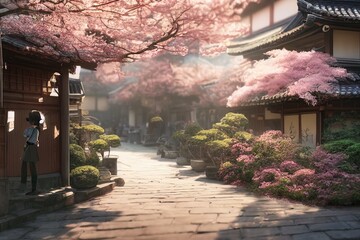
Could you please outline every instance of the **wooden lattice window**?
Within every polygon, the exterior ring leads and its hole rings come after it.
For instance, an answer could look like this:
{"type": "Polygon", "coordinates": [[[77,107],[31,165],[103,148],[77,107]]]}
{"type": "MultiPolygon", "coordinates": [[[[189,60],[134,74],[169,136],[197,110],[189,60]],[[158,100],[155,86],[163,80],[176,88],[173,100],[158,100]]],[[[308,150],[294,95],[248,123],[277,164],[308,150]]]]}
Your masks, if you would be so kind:
{"type": "Polygon", "coordinates": [[[52,73],[38,69],[21,67],[15,66],[8,66],[4,71],[4,90],[7,92],[11,92],[32,94],[41,95],[45,94],[46,95],[51,93],[52,87],[49,83],[52,73]]]}

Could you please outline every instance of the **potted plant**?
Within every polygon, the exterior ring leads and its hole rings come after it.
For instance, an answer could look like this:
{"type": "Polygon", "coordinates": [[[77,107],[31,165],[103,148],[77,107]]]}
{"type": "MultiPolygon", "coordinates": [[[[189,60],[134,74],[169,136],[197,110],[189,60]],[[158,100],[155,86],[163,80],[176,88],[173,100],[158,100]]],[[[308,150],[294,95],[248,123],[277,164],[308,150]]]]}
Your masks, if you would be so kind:
{"type": "Polygon", "coordinates": [[[113,175],[117,175],[117,164],[118,156],[114,155],[110,155],[111,149],[112,148],[118,147],[121,146],[121,140],[119,136],[113,134],[109,135],[103,134],[105,135],[100,135],[100,139],[106,142],[107,144],[107,148],[103,150],[108,152],[107,156],[103,156],[102,165],[110,170],[111,174],[113,175]]]}

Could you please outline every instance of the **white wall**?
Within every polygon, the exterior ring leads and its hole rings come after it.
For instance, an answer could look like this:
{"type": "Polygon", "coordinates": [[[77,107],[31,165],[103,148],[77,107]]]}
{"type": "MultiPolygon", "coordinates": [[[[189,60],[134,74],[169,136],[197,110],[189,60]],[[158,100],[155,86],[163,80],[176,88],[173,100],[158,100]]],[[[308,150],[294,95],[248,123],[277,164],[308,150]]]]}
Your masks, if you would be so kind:
{"type": "Polygon", "coordinates": [[[298,11],[297,0],[279,0],[274,3],[274,21],[275,23],[285,19],[296,14],[298,11]]]}
{"type": "Polygon", "coordinates": [[[261,29],[266,27],[270,25],[270,7],[266,7],[256,12],[252,15],[252,32],[254,32],[261,29]]]}

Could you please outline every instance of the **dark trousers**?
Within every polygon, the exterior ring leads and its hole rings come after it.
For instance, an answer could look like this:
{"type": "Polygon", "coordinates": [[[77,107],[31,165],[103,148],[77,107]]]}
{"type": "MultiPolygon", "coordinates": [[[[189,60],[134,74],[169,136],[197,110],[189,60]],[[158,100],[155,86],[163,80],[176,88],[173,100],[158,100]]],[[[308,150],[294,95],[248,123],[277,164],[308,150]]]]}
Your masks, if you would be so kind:
{"type": "Polygon", "coordinates": [[[33,191],[35,191],[37,186],[37,173],[36,166],[35,162],[27,162],[23,161],[22,163],[21,172],[21,183],[26,184],[27,180],[27,163],[29,164],[31,176],[32,190],[33,191]]]}

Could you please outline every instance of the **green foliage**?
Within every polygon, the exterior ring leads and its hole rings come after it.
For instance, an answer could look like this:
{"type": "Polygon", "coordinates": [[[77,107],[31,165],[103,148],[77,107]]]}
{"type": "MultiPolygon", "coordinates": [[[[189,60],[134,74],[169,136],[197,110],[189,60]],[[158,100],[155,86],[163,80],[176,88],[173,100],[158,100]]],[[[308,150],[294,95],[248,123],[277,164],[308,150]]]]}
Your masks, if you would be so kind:
{"type": "Polygon", "coordinates": [[[95,134],[101,135],[99,134],[104,134],[105,131],[104,130],[102,127],[94,124],[92,124],[88,125],[82,126],[82,130],[85,132],[95,134]]]}
{"type": "Polygon", "coordinates": [[[112,134],[113,135],[100,135],[100,139],[101,139],[105,140],[110,147],[117,147],[121,145],[120,137],[116,135],[112,134]]]}
{"type": "Polygon", "coordinates": [[[228,139],[210,141],[205,143],[206,151],[207,149],[208,156],[212,162],[215,166],[219,167],[221,163],[227,161],[227,159],[231,157],[231,147],[232,139],[230,138],[226,138],[228,139]]]}
{"type": "Polygon", "coordinates": [[[189,139],[188,144],[190,144],[194,146],[200,147],[204,145],[205,144],[207,140],[207,136],[203,135],[197,135],[193,136],[189,139]]]}
{"type": "Polygon", "coordinates": [[[100,174],[98,169],[92,166],[88,165],[84,166],[77,167],[71,171],[70,176],[70,180],[71,185],[73,188],[84,189],[95,187],[98,183],[100,174]]]}
{"type": "Polygon", "coordinates": [[[248,121],[246,117],[242,114],[232,113],[230,112],[225,115],[220,121],[220,122],[213,124],[213,128],[217,129],[223,132],[227,135],[231,137],[233,137],[234,136],[236,132],[244,130],[247,125],[248,125],[248,121]]]}
{"type": "Polygon", "coordinates": [[[323,141],[327,143],[327,142],[344,139],[352,139],[356,141],[360,141],[360,113],[357,111],[349,111],[347,112],[335,112],[333,116],[326,118],[324,122],[324,126],[323,141]]]}
{"type": "Polygon", "coordinates": [[[340,140],[332,141],[323,145],[323,148],[327,151],[333,153],[343,153],[347,155],[348,157],[345,162],[342,162],[338,167],[342,170],[348,173],[358,173],[360,170],[360,142],[350,139],[342,139],[340,140]]]}
{"type": "Polygon", "coordinates": [[[258,138],[253,146],[253,151],[258,163],[263,166],[267,166],[277,162],[281,162],[286,160],[295,158],[295,154],[299,147],[299,145],[293,142],[290,138],[283,134],[279,131],[267,131],[258,138]]]}
{"type": "Polygon", "coordinates": [[[332,153],[336,153],[341,152],[345,153],[346,149],[351,146],[355,144],[356,142],[356,141],[349,139],[340,139],[342,140],[337,140],[329,142],[325,144],[323,144],[323,148],[327,151],[332,153]]]}
{"type": "Polygon", "coordinates": [[[247,128],[248,123],[248,119],[243,114],[235,113],[229,112],[231,113],[227,113],[220,121],[220,123],[226,124],[230,126],[233,126],[239,129],[240,130],[244,130],[246,126],[247,128]]]}
{"type": "Polygon", "coordinates": [[[100,159],[96,152],[92,151],[88,154],[86,154],[86,165],[90,165],[96,167],[98,167],[100,164],[100,159]]]}
{"type": "Polygon", "coordinates": [[[360,167],[360,143],[357,143],[350,146],[346,149],[345,154],[347,154],[349,156],[348,161],[355,164],[359,167],[360,167]]]}
{"type": "Polygon", "coordinates": [[[185,142],[189,139],[190,135],[185,134],[185,130],[179,130],[175,132],[174,132],[172,136],[173,139],[180,142],[181,143],[187,143],[185,142]]]}
{"type": "Polygon", "coordinates": [[[193,136],[197,134],[200,130],[202,130],[201,126],[197,123],[191,123],[186,125],[184,130],[184,134],[191,136],[193,136]]]}
{"type": "Polygon", "coordinates": [[[245,142],[249,141],[254,138],[253,134],[250,133],[245,131],[239,131],[235,133],[233,137],[235,139],[239,141],[247,141],[245,142]]]}
{"type": "Polygon", "coordinates": [[[152,123],[159,122],[163,122],[163,119],[159,116],[155,116],[151,118],[150,121],[152,123]]]}
{"type": "Polygon", "coordinates": [[[72,144],[78,144],[79,140],[76,135],[73,131],[70,131],[69,136],[69,143],[72,144]]]}
{"type": "Polygon", "coordinates": [[[86,164],[86,158],[84,149],[80,146],[76,144],[71,144],[69,145],[70,161],[70,169],[73,169],[77,167],[82,166],[86,164]]]}
{"type": "Polygon", "coordinates": [[[104,156],[104,152],[109,149],[109,145],[108,144],[105,140],[101,139],[97,139],[89,142],[89,146],[92,151],[98,152],[100,153],[103,158],[104,156]]]}
{"type": "Polygon", "coordinates": [[[103,134],[105,135],[100,135],[100,139],[106,141],[107,145],[108,146],[103,149],[101,149],[99,150],[103,157],[104,157],[104,151],[108,150],[108,156],[110,156],[110,153],[111,147],[117,147],[121,145],[120,137],[116,135],[112,134],[113,135],[109,135],[103,134]]]}
{"type": "Polygon", "coordinates": [[[223,139],[229,138],[228,137],[225,133],[218,129],[212,128],[213,129],[208,129],[199,131],[195,136],[196,137],[204,136],[205,137],[205,141],[224,140],[223,139]]]}

